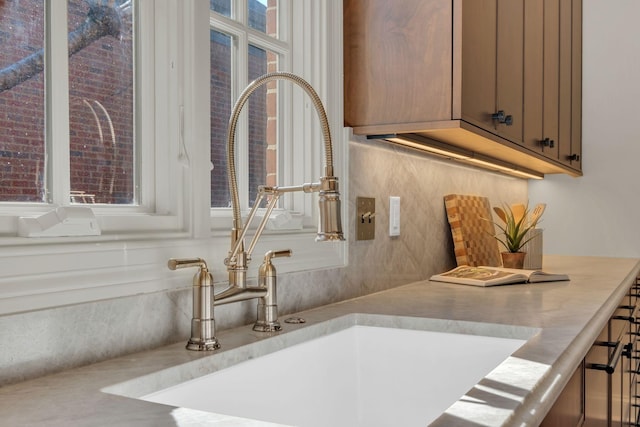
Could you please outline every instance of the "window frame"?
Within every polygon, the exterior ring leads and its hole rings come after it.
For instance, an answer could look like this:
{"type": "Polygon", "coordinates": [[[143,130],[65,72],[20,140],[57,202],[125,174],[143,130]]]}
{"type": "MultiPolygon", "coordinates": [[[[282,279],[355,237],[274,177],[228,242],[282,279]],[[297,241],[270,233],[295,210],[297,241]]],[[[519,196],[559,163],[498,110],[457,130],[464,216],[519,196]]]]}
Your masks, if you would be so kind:
{"type": "MultiPolygon", "coordinates": [[[[166,94],[157,89],[169,87],[167,94],[175,94],[177,87],[176,77],[167,75],[157,78],[158,70],[166,69],[168,64],[176,62],[177,53],[174,45],[172,51],[161,50],[155,41],[157,37],[167,37],[162,30],[172,25],[166,9],[170,9],[170,2],[161,1],[154,4],[152,0],[138,0],[135,26],[139,28],[133,51],[140,53],[136,60],[134,81],[136,105],[135,112],[135,158],[137,203],[133,205],[75,204],[70,202],[69,113],[69,85],[67,31],[67,3],[54,5],[52,0],[45,0],[45,18],[47,23],[45,31],[45,114],[47,125],[45,132],[47,164],[47,192],[51,193],[43,203],[0,202],[0,245],[39,244],[38,239],[17,237],[17,218],[39,216],[60,206],[81,206],[91,208],[102,230],[102,235],[90,238],[98,241],[116,239],[127,234],[139,235],[159,231],[172,232],[185,228],[184,221],[179,215],[180,205],[174,201],[180,178],[171,179],[178,171],[166,155],[157,155],[162,151],[157,148],[169,145],[167,136],[156,145],[157,136],[176,134],[175,124],[171,125],[170,117],[176,114],[169,102],[153,102],[156,92],[161,99],[166,94]],[[47,83],[55,80],[55,85],[47,83]],[[166,171],[162,174],[155,171],[166,171]]],[[[62,242],[68,239],[61,238],[56,240],[62,242]]]]}
{"type": "MultiPolygon", "coordinates": [[[[136,47],[146,51],[148,63],[154,66],[141,83],[154,93],[154,105],[141,111],[143,122],[149,127],[135,130],[146,133],[144,141],[154,141],[143,155],[143,164],[149,160],[148,173],[157,178],[152,193],[142,196],[149,201],[148,209],[94,209],[103,233],[99,236],[47,238],[25,238],[12,236],[7,230],[15,226],[17,216],[34,216],[48,211],[52,207],[23,204],[2,205],[0,226],[0,315],[154,292],[182,289],[190,286],[193,271],[171,271],[165,266],[168,258],[200,257],[207,260],[217,286],[227,278],[223,262],[229,247],[229,229],[224,220],[211,214],[209,181],[210,173],[209,148],[209,96],[202,96],[202,87],[209,85],[209,57],[200,53],[209,51],[209,0],[141,0],[140,19],[153,17],[153,29],[146,25],[142,44],[136,47]]],[[[314,27],[310,40],[292,40],[297,49],[323,49],[318,58],[327,59],[327,70],[316,71],[309,57],[299,58],[292,55],[293,73],[297,70],[318,90],[328,112],[334,143],[334,166],[340,181],[343,211],[347,211],[348,190],[347,179],[348,134],[342,123],[342,39],[341,35],[342,1],[294,0],[294,4],[304,8],[305,23],[293,23],[301,32],[313,17],[322,17],[314,27]],[[327,29],[328,22],[335,22],[335,28],[327,29]]],[[[343,243],[313,243],[315,229],[306,228],[301,231],[266,232],[256,249],[249,273],[250,277],[256,277],[261,253],[271,249],[292,248],[295,256],[277,261],[279,273],[342,267],[347,263],[347,246],[343,243]]],[[[295,131],[303,135],[321,133],[311,125],[295,131]]],[[[308,209],[316,211],[312,198],[301,194],[308,209]]],[[[321,144],[314,141],[311,148],[316,156],[323,154],[321,144]]],[[[350,226],[343,213],[345,237],[350,226]]],[[[305,106],[309,101],[293,99],[305,106]]]]}

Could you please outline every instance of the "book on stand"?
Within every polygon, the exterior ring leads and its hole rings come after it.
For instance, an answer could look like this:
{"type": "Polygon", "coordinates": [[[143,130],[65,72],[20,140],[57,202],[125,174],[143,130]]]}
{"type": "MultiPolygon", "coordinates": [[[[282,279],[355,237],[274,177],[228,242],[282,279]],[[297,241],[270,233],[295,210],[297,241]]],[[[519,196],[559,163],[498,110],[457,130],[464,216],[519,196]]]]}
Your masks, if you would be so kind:
{"type": "Polygon", "coordinates": [[[484,287],[502,285],[524,283],[533,283],[570,280],[567,274],[548,273],[538,270],[508,269],[510,268],[481,266],[476,267],[470,266],[460,266],[444,273],[433,275],[429,280],[484,287]]]}

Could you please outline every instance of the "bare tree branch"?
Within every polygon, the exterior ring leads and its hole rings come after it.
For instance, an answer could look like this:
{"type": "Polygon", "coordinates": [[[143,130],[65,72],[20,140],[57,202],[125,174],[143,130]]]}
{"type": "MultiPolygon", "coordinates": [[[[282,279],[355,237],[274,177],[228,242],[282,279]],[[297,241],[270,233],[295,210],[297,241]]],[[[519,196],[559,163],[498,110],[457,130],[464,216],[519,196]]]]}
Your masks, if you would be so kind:
{"type": "MultiPolygon", "coordinates": [[[[80,51],[95,41],[105,36],[119,37],[122,27],[121,14],[122,6],[111,6],[92,3],[86,18],[84,22],[68,35],[70,56],[80,51]]],[[[44,70],[44,48],[31,55],[0,70],[0,93],[10,89],[27,80],[44,70]]]]}

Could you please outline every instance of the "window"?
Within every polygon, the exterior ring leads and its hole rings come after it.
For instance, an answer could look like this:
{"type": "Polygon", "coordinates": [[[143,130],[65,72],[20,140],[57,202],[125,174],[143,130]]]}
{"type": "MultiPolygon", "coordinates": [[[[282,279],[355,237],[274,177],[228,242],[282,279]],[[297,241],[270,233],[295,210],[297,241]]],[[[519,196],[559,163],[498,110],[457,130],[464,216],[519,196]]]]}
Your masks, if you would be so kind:
{"type": "MultiPolygon", "coordinates": [[[[329,118],[333,137],[334,165],[341,184],[340,189],[344,207],[347,194],[345,170],[346,144],[342,144],[342,128],[341,31],[334,31],[342,22],[342,5],[340,1],[296,0],[210,0],[211,98],[211,189],[212,229],[224,235],[215,258],[224,259],[229,248],[228,233],[231,215],[227,173],[227,131],[232,107],[249,82],[268,72],[285,71],[301,76],[311,84],[322,99],[329,118]]],[[[240,207],[244,216],[253,205],[259,184],[287,186],[318,181],[323,174],[324,158],[322,134],[317,114],[307,94],[299,87],[288,81],[275,81],[259,87],[250,97],[238,122],[235,148],[240,207]]],[[[280,198],[273,229],[264,233],[253,254],[256,260],[267,250],[278,248],[291,248],[294,254],[292,258],[279,260],[279,272],[343,265],[345,261],[344,245],[314,244],[317,222],[317,194],[289,193],[280,198]]]]}
{"type": "Polygon", "coordinates": [[[70,56],[68,60],[69,90],[69,116],[70,198],[72,203],[90,203],[130,205],[138,203],[138,195],[135,190],[138,180],[136,176],[134,126],[135,122],[134,99],[134,77],[135,65],[133,48],[135,36],[135,2],[119,0],[110,8],[94,8],[96,14],[103,12],[94,19],[106,22],[98,28],[111,28],[110,33],[100,37],[87,30],[87,35],[82,34],[90,11],[89,3],[84,0],[69,0],[68,5],[68,34],[79,34],[77,43],[70,43],[69,50],[74,51],[90,41],[88,45],[70,56]],[[117,23],[117,30],[111,29],[117,23]]]}
{"type": "MultiPolygon", "coordinates": [[[[285,23],[290,22],[291,8],[287,0],[211,0],[211,149],[213,169],[211,176],[211,208],[225,208],[231,206],[228,186],[226,145],[228,121],[231,114],[232,103],[248,83],[266,73],[276,71],[286,71],[290,69],[291,44],[286,38],[285,23]]],[[[241,201],[243,210],[253,205],[259,185],[276,185],[278,181],[279,149],[278,141],[282,134],[278,119],[283,113],[285,107],[278,97],[280,90],[277,82],[271,82],[255,91],[245,108],[248,112],[248,119],[243,121],[245,131],[237,132],[236,146],[239,186],[243,195],[241,201]]]]}
{"type": "MultiPolygon", "coordinates": [[[[331,0],[231,0],[117,0],[108,2],[89,0],[8,0],[0,3],[0,40],[6,48],[0,54],[0,71],[42,48],[45,53],[44,69],[0,94],[0,314],[184,287],[193,272],[170,272],[166,267],[167,258],[199,256],[206,259],[217,283],[225,279],[224,259],[229,247],[230,213],[226,177],[225,131],[233,102],[250,80],[274,68],[301,75],[317,89],[329,114],[333,132],[336,175],[340,177],[344,207],[348,198],[345,171],[347,147],[342,142],[341,32],[327,28],[341,29],[342,2],[331,0]],[[41,215],[60,205],[91,207],[102,229],[102,236],[41,238],[16,237],[17,217],[41,215]],[[70,56],[68,35],[85,22],[88,5],[105,5],[125,14],[125,34],[97,38],[70,56]]],[[[237,151],[243,210],[249,209],[258,184],[294,185],[318,180],[322,172],[322,138],[315,112],[303,92],[284,82],[253,95],[239,126],[237,151]]],[[[297,231],[269,231],[258,245],[248,275],[256,276],[259,254],[271,249],[293,248],[294,258],[279,261],[279,273],[345,265],[345,245],[313,244],[315,205],[308,195],[299,194],[282,201],[282,208],[302,214],[305,228],[297,231]]]]}
{"type": "Polygon", "coordinates": [[[155,38],[155,27],[169,27],[171,2],[158,4],[150,0],[85,1],[22,0],[3,2],[0,6],[0,41],[13,48],[0,51],[0,105],[7,106],[0,111],[0,236],[16,236],[16,216],[39,216],[58,206],[75,205],[90,206],[98,218],[104,236],[119,238],[121,233],[144,233],[185,229],[184,219],[178,217],[180,207],[174,196],[178,185],[173,176],[179,168],[161,153],[169,149],[170,137],[177,139],[178,107],[161,101],[166,98],[155,93],[159,89],[169,94],[176,91],[179,76],[156,72],[175,60],[177,48],[155,38]]]}
{"type": "Polygon", "coordinates": [[[0,140],[3,146],[0,156],[0,202],[135,204],[134,132],[134,65],[133,56],[135,3],[118,1],[111,8],[80,0],[67,1],[68,46],[54,46],[54,37],[45,41],[45,20],[54,33],[63,33],[64,14],[44,13],[47,7],[42,0],[2,2],[0,18],[2,44],[12,48],[0,51],[0,66],[3,70],[1,102],[4,107],[0,116],[0,140]],[[63,124],[52,120],[54,112],[45,110],[45,102],[67,111],[68,122],[63,124]],[[68,75],[67,93],[50,90],[45,95],[45,88],[68,75]],[[57,159],[63,151],[67,151],[68,159],[57,159]],[[46,73],[51,77],[45,82],[46,73]]]}

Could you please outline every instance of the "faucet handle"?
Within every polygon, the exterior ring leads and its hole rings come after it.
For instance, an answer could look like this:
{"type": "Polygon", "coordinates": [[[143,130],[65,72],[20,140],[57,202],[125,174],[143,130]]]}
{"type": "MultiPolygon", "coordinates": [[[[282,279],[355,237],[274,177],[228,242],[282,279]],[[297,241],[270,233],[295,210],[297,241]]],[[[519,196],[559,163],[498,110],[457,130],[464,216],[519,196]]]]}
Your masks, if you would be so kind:
{"type": "Polygon", "coordinates": [[[266,295],[260,299],[257,309],[257,320],[253,327],[253,331],[266,332],[281,331],[281,326],[278,320],[277,295],[276,292],[277,276],[275,267],[271,262],[271,258],[288,257],[292,255],[291,249],[283,250],[271,250],[265,253],[263,264],[259,267],[258,283],[259,287],[266,290],[266,295]]]}
{"type": "Polygon", "coordinates": [[[264,257],[265,262],[269,262],[271,259],[275,258],[284,257],[288,257],[292,256],[292,250],[290,249],[287,249],[283,250],[271,250],[265,253],[265,259],[264,257]]]}
{"type": "Polygon", "coordinates": [[[207,270],[207,264],[203,259],[199,258],[195,258],[179,259],[172,258],[168,260],[168,268],[171,270],[175,270],[185,268],[198,267],[207,270]]]}
{"type": "Polygon", "coordinates": [[[178,259],[171,258],[168,262],[168,269],[175,270],[183,268],[196,267],[200,270],[194,275],[192,288],[193,296],[193,314],[191,322],[191,337],[186,346],[187,350],[206,351],[219,349],[220,345],[215,335],[215,321],[213,313],[214,302],[213,287],[213,277],[209,272],[205,261],[200,258],[178,259]]]}

